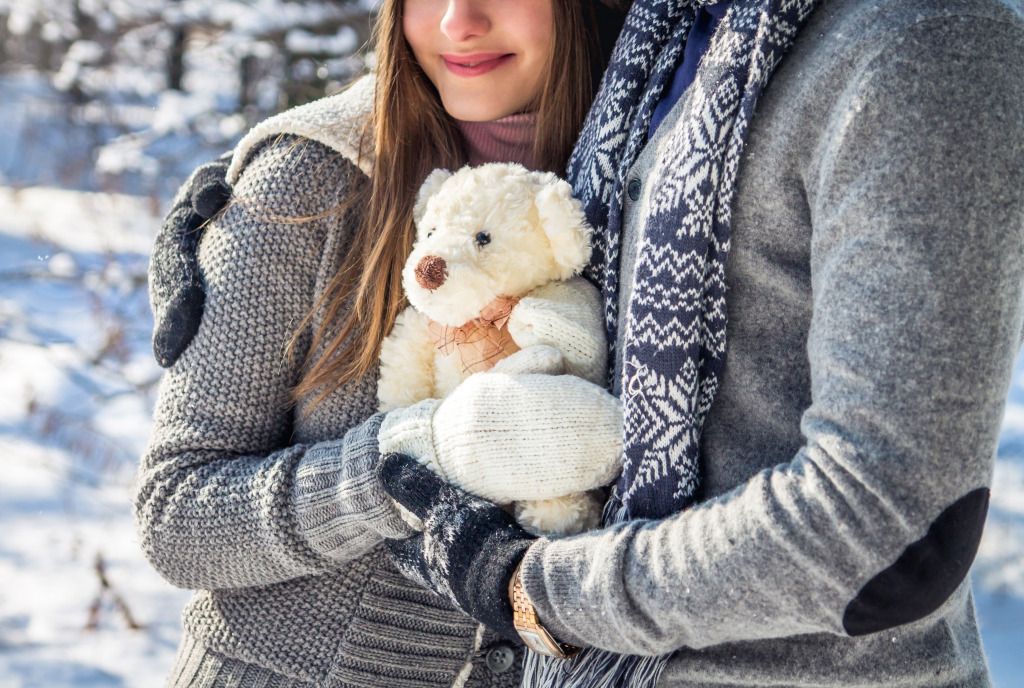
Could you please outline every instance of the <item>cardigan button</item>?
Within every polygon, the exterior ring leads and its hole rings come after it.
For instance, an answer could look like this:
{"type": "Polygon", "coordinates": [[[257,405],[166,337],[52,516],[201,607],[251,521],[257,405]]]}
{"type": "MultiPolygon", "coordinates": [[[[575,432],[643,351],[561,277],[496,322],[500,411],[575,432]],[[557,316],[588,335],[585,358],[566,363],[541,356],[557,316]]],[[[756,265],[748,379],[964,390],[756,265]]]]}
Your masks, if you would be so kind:
{"type": "Polygon", "coordinates": [[[487,652],[485,661],[489,670],[496,674],[502,674],[506,672],[511,668],[515,658],[515,654],[511,645],[504,643],[497,643],[487,652]]]}
{"type": "Polygon", "coordinates": [[[637,201],[640,195],[641,187],[640,179],[634,178],[629,180],[627,188],[628,197],[633,201],[637,201]]]}

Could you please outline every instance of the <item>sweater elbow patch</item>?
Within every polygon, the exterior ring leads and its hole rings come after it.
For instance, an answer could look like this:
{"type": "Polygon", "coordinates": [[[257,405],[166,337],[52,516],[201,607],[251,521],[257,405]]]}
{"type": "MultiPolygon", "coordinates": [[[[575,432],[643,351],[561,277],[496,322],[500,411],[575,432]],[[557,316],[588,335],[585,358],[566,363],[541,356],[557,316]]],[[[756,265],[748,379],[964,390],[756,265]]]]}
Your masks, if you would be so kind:
{"type": "Polygon", "coordinates": [[[851,636],[867,635],[922,619],[940,607],[964,580],[977,552],[988,508],[989,492],[988,488],[978,488],[959,499],[937,517],[924,537],[910,545],[895,563],[870,580],[847,606],[843,618],[844,629],[851,636]]]}

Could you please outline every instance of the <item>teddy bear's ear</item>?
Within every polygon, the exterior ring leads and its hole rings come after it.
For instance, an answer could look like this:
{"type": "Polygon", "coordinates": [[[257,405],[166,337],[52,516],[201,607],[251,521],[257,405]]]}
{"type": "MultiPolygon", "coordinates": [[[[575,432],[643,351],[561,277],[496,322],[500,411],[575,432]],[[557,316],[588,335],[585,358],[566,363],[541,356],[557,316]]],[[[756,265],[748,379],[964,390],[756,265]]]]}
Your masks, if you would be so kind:
{"type": "Polygon", "coordinates": [[[535,196],[535,202],[539,215],[541,224],[551,244],[554,260],[561,269],[560,279],[567,279],[582,270],[589,260],[591,253],[590,239],[592,231],[578,201],[572,197],[570,184],[552,174],[546,174],[538,179],[540,187],[535,196]]]}
{"type": "Polygon", "coordinates": [[[427,177],[419,189],[414,208],[414,221],[418,226],[426,211],[427,201],[438,192],[442,184],[454,174],[450,170],[438,168],[432,171],[427,177]]]}

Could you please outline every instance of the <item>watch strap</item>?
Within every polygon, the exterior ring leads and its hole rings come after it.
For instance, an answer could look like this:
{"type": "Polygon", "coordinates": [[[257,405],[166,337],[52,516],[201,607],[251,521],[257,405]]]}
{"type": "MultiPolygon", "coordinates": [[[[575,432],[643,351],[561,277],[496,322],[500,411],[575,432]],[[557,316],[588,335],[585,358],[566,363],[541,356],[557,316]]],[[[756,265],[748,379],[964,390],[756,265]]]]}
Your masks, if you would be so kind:
{"type": "Polygon", "coordinates": [[[532,650],[537,653],[562,659],[571,659],[579,652],[580,648],[560,643],[554,639],[551,635],[540,623],[537,617],[535,609],[526,594],[521,575],[522,561],[521,559],[509,583],[509,596],[513,611],[513,625],[526,645],[532,650]]]}

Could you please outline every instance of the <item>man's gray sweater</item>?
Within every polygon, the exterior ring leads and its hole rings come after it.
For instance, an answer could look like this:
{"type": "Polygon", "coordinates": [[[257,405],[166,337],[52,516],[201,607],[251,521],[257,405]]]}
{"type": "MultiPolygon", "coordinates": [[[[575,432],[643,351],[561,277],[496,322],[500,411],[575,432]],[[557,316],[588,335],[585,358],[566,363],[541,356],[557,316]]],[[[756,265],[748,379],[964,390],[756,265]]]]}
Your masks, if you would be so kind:
{"type": "MultiPolygon", "coordinates": [[[[971,535],[990,471],[1024,311],[1024,22],[997,0],[833,0],[816,11],[773,77],[755,114],[738,177],[728,271],[728,364],[703,437],[704,502],[676,517],[534,545],[524,562],[525,585],[543,623],[560,639],[628,653],[674,652],[661,686],[985,686],[989,681],[967,583],[960,584],[936,610],[933,579],[957,562],[925,560],[918,592],[901,577],[879,578],[918,549],[953,505],[973,500],[948,533],[971,535]]],[[[474,625],[397,575],[380,552],[380,539],[407,533],[375,483],[376,435],[372,379],[346,388],[298,422],[283,402],[300,368],[282,353],[292,330],[322,292],[355,216],[296,225],[267,218],[319,214],[332,206],[360,173],[317,143],[260,148],[238,182],[239,203],[209,229],[200,249],[208,306],[196,338],[163,383],[154,433],[140,476],[137,510],[144,548],[157,568],[178,585],[202,589],[185,613],[186,635],[174,685],[266,685],[375,686],[449,685],[466,658],[477,659],[468,685],[499,685],[472,651],[474,625]]],[[[646,209],[646,173],[657,157],[658,137],[632,172],[643,184],[627,208],[626,255],[646,209]]]]}
{"type": "MultiPolygon", "coordinates": [[[[986,686],[989,681],[967,580],[959,584],[978,541],[1004,403],[1020,339],[1024,288],[1024,22],[999,2],[964,0],[849,0],[826,3],[812,16],[762,95],[739,169],[727,273],[728,334],[726,371],[701,441],[705,501],[672,519],[634,524],[532,547],[524,565],[525,585],[543,623],[562,641],[640,655],[674,652],[659,686],[986,686]]],[[[685,102],[685,94],[628,175],[642,184],[625,208],[620,313],[629,297],[637,234],[647,210],[650,171],[685,102]]]]}

